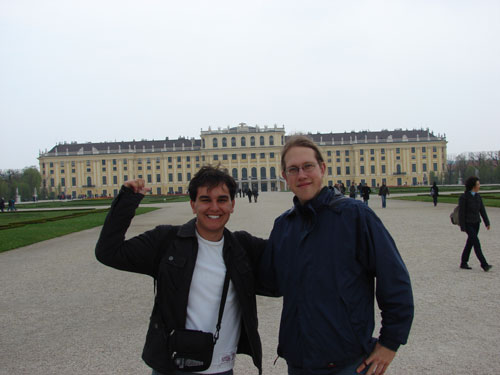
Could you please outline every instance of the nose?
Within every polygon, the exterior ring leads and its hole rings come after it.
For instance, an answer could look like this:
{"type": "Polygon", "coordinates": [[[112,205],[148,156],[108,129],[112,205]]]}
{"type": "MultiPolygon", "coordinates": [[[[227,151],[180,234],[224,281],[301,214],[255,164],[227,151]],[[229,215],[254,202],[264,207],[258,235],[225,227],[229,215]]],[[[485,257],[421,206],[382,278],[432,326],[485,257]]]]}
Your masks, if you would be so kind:
{"type": "Polygon", "coordinates": [[[307,175],[303,168],[301,167],[298,172],[297,175],[299,178],[303,178],[307,176],[307,175]]]}

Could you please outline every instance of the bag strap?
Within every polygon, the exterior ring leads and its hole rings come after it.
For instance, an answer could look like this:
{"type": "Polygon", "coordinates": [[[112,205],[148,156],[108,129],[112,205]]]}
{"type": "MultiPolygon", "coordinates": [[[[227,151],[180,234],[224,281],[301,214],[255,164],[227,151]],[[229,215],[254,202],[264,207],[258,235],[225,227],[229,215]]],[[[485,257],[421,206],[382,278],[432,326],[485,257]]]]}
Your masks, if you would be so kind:
{"type": "Polygon", "coordinates": [[[228,291],[229,287],[229,282],[230,280],[228,272],[226,270],[222,295],[219,310],[218,321],[216,326],[216,330],[214,334],[214,345],[215,345],[219,337],[219,332],[221,327],[221,323],[228,291]]]}

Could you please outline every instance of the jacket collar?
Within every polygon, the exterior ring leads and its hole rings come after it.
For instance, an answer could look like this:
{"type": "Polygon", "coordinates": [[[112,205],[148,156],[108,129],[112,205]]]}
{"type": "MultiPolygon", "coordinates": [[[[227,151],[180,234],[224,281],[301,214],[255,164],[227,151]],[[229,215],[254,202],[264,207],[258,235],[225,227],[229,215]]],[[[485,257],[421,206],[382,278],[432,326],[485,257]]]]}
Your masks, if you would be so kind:
{"type": "Polygon", "coordinates": [[[307,201],[303,206],[295,195],[293,199],[294,206],[284,214],[287,216],[312,210],[312,211],[316,211],[323,206],[328,206],[330,202],[334,197],[338,196],[342,196],[339,190],[335,188],[331,189],[325,186],[320,191],[318,195],[312,199],[307,201]]]}

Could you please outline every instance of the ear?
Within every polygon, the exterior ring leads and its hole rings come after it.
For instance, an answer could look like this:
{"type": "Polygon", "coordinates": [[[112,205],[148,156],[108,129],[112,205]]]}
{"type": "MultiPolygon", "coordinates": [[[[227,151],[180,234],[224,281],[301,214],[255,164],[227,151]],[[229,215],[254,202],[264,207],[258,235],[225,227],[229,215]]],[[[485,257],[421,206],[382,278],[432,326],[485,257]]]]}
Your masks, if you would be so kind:
{"type": "Polygon", "coordinates": [[[283,178],[284,178],[287,183],[288,183],[288,179],[286,174],[285,171],[281,171],[283,172],[281,173],[283,178]]]}
{"type": "Polygon", "coordinates": [[[233,213],[234,212],[235,202],[237,202],[233,199],[231,202],[231,211],[229,212],[233,213]]]}
{"type": "Polygon", "coordinates": [[[326,168],[326,164],[327,163],[324,162],[320,163],[321,175],[323,177],[325,173],[326,168]]]}
{"type": "Polygon", "coordinates": [[[190,203],[192,210],[193,214],[196,214],[195,206],[195,202],[191,200],[190,199],[190,203]]]}

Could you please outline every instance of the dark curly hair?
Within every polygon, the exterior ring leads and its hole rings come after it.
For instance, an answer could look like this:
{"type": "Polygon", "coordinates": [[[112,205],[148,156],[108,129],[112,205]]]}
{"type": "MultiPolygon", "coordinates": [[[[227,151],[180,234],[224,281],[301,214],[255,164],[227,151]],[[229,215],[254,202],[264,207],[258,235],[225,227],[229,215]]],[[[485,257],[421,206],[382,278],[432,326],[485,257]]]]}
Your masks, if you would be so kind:
{"type": "Polygon", "coordinates": [[[216,166],[206,165],[201,167],[191,180],[188,187],[189,196],[191,201],[195,201],[197,196],[198,188],[201,187],[207,187],[209,190],[218,186],[221,184],[225,184],[228,188],[231,200],[234,200],[237,187],[235,180],[227,172],[227,170],[221,168],[220,164],[216,166]]]}
{"type": "Polygon", "coordinates": [[[471,176],[467,178],[465,182],[465,191],[471,191],[479,180],[479,178],[475,176],[471,176]]]}

